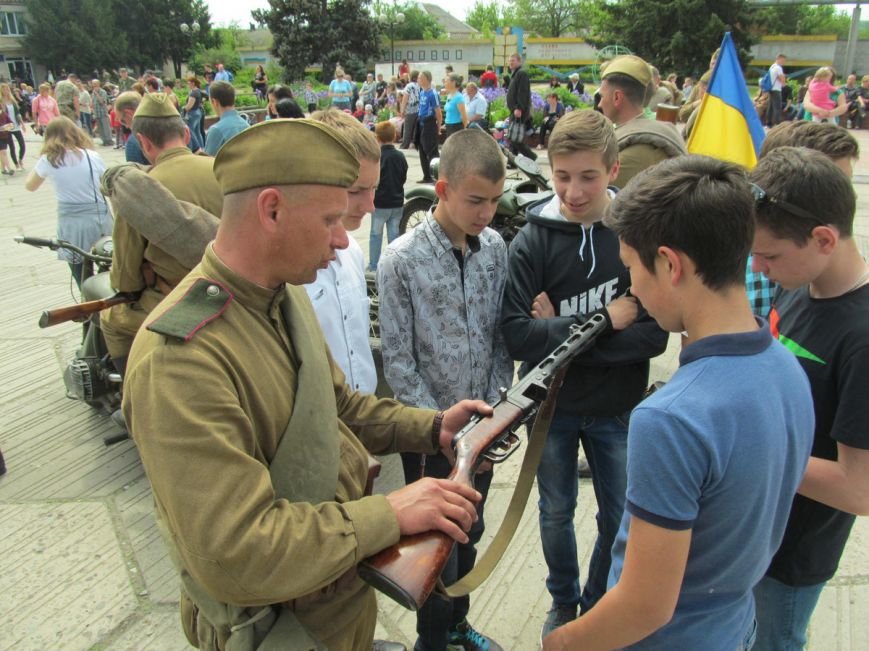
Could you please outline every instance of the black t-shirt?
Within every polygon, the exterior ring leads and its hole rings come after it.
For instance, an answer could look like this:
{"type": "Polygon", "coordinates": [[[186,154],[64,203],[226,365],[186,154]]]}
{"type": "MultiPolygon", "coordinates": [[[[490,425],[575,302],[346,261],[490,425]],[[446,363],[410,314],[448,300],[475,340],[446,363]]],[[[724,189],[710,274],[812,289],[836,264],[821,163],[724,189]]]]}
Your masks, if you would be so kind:
{"type": "MultiPolygon", "coordinates": [[[[869,411],[865,406],[869,384],[869,284],[833,299],[811,299],[807,287],[792,291],[778,290],[770,317],[773,334],[795,354],[809,379],[812,391],[816,422],[812,456],[832,460],[837,458],[837,443],[863,450],[869,449],[869,411]]],[[[853,524],[856,517],[797,494],[794,501],[782,544],[766,574],[790,586],[814,585],[829,580],[835,573],[853,524]]]]}
{"type": "Polygon", "coordinates": [[[191,110],[196,110],[202,108],[202,92],[199,88],[193,87],[188,94],[194,98],[194,104],[191,110]]]}

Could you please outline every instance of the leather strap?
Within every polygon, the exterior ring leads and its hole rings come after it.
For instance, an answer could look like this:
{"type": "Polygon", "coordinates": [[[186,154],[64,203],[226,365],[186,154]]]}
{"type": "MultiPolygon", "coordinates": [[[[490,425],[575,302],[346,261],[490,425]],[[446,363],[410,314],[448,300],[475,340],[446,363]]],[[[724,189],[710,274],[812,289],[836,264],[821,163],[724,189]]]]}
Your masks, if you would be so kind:
{"type": "Polygon", "coordinates": [[[455,583],[443,589],[446,596],[453,598],[467,595],[481,585],[490,575],[500,561],[514,535],[522,516],[535,478],[554,413],[558,393],[568,368],[566,365],[555,374],[546,398],[539,409],[529,436],[529,442],[505,517],[487,549],[471,571],[455,583]]]}

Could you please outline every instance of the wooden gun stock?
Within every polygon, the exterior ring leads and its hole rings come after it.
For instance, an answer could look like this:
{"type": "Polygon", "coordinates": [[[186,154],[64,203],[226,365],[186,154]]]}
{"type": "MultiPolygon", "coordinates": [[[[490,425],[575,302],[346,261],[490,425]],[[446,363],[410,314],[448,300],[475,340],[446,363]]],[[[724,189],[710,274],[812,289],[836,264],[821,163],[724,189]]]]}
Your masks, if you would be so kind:
{"type": "Polygon", "coordinates": [[[81,320],[94,313],[116,305],[134,302],[139,299],[139,293],[118,293],[107,299],[84,302],[71,306],[43,312],[39,320],[39,328],[45,328],[72,320],[81,320]]]}
{"type": "MultiPolygon", "coordinates": [[[[361,578],[408,609],[416,611],[421,607],[435,587],[453,549],[454,539],[439,531],[430,531],[422,534],[402,536],[397,544],[387,548],[362,562],[359,567],[359,574],[361,578]]],[[[493,447],[497,448],[502,441],[524,418],[523,410],[505,400],[495,405],[493,415],[489,417],[475,417],[456,437],[456,464],[448,478],[472,487],[475,473],[484,453],[493,447]]],[[[509,443],[503,442],[502,447],[509,447],[509,443]]]]}

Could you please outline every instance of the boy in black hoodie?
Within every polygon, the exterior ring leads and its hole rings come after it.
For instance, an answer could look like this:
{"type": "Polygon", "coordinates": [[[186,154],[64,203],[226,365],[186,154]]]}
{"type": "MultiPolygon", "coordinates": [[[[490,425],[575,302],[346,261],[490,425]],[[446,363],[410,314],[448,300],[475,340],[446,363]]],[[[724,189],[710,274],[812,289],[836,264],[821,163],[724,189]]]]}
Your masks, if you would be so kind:
{"type": "Polygon", "coordinates": [[[623,513],[626,484],[626,445],[629,413],[641,398],[648,382],[649,359],[665,351],[668,337],[629,294],[630,276],[620,261],[618,237],[600,222],[615,191],[607,187],[619,173],[618,148],[611,121],[595,111],[576,111],[562,118],[552,132],[548,146],[556,197],[529,210],[528,221],[511,245],[501,324],[506,345],[513,358],[525,362],[521,371],[527,371],[555,349],[568,335],[570,326],[599,313],[605,315],[610,327],[591,349],[574,361],[563,385],[538,472],[541,541],[549,572],[546,583],[553,601],[541,636],[576,618],[578,606],[583,613],[592,607],[606,590],[612,544],[623,513]],[[586,583],[581,593],[573,517],[578,493],[577,460],[580,442],[590,465],[597,506],[598,537],[591,558],[586,583]]]}

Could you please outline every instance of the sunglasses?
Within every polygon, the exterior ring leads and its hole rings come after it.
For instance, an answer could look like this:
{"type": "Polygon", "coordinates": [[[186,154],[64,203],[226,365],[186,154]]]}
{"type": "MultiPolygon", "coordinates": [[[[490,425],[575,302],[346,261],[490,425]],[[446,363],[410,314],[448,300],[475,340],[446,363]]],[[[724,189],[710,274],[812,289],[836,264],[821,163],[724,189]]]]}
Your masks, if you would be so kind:
{"type": "Polygon", "coordinates": [[[770,195],[758,185],[751,183],[750,185],[756,206],[769,205],[773,205],[791,214],[810,221],[821,226],[826,226],[828,222],[825,222],[810,212],[796,205],[774,197],[770,195]]]}

